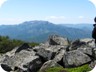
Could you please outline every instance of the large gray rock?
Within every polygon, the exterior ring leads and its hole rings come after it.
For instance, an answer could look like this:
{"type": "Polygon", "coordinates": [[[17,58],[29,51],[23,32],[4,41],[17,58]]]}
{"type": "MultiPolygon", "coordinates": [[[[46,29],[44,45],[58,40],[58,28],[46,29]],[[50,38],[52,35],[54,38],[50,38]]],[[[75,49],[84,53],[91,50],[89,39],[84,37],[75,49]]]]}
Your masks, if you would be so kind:
{"type": "Polygon", "coordinates": [[[28,70],[26,71],[32,72],[36,72],[40,69],[43,64],[43,63],[40,58],[38,58],[36,59],[31,62],[30,63],[28,66],[28,70]]]}
{"type": "MultiPolygon", "coordinates": [[[[59,54],[59,58],[60,60],[62,58],[62,55],[63,57],[65,50],[66,52],[67,46],[62,46],[58,45],[52,46],[54,45],[48,47],[42,46],[33,48],[36,52],[36,54],[44,59],[45,61],[53,59],[54,57],[59,54]],[[60,59],[60,54],[61,56],[61,57],[60,59]],[[45,47],[45,48],[44,49],[44,47],[45,47]],[[61,51],[61,49],[62,49],[62,50],[61,51]]],[[[58,57],[58,56],[57,56],[57,57],[58,57]]]]}
{"type": "Polygon", "coordinates": [[[12,56],[14,56],[16,51],[19,47],[15,47],[14,49],[4,54],[0,54],[0,65],[4,60],[5,59],[6,59],[12,56]]]}
{"type": "Polygon", "coordinates": [[[88,46],[84,47],[81,47],[77,49],[77,50],[82,52],[87,55],[91,57],[94,57],[94,49],[90,47],[86,47],[88,46]]]}
{"type": "Polygon", "coordinates": [[[95,40],[90,38],[86,38],[84,39],[80,39],[80,42],[84,42],[88,45],[87,46],[94,48],[95,48],[95,40]]]}
{"type": "Polygon", "coordinates": [[[25,51],[23,50],[28,51],[30,47],[29,46],[27,43],[25,43],[19,47],[16,47],[12,50],[4,54],[0,54],[0,63],[2,63],[2,61],[5,61],[3,60],[11,57],[16,55],[14,54],[21,52],[22,50],[25,51]]]}
{"type": "Polygon", "coordinates": [[[38,50],[36,55],[37,55],[41,57],[43,57],[41,58],[45,61],[50,60],[55,53],[51,51],[47,50],[43,49],[45,48],[41,48],[38,50]]]}
{"type": "MultiPolygon", "coordinates": [[[[6,57],[3,61],[2,64],[8,65],[13,71],[16,67],[17,67],[23,70],[24,71],[31,70],[33,70],[33,71],[33,72],[37,72],[35,71],[34,70],[36,69],[37,70],[38,70],[38,68],[41,67],[42,63],[39,57],[37,56],[35,56],[35,52],[31,50],[32,51],[21,50],[23,51],[21,51],[18,53],[17,53],[14,55],[10,57],[6,57]],[[38,66],[40,66],[38,67],[37,68],[37,69],[36,68],[36,66],[38,66]],[[35,62],[35,63],[34,64],[34,62],[35,62]]],[[[30,71],[30,72],[31,72],[31,71],[30,71]]]]}
{"type": "Polygon", "coordinates": [[[84,46],[82,47],[86,46],[86,43],[85,42],[81,42],[78,38],[78,40],[76,40],[72,42],[71,43],[70,47],[69,48],[70,51],[75,50],[79,47],[80,47],[84,46]]]}
{"type": "Polygon", "coordinates": [[[70,51],[65,53],[63,59],[63,60],[65,67],[74,67],[82,65],[90,62],[91,61],[90,57],[83,53],[83,52],[76,50],[72,51],[70,51]]]}
{"type": "Polygon", "coordinates": [[[86,47],[95,48],[95,41],[93,39],[87,38],[85,39],[79,39],[72,42],[71,43],[70,47],[69,48],[70,52],[71,50],[75,50],[81,47],[82,49],[82,47],[86,47]]]}
{"type": "Polygon", "coordinates": [[[56,62],[60,62],[62,60],[63,56],[66,52],[66,49],[65,51],[62,47],[59,51],[58,50],[53,60],[56,62]]]}
{"type": "Polygon", "coordinates": [[[53,60],[48,60],[50,61],[45,62],[40,69],[39,72],[45,72],[48,68],[55,67],[62,67],[60,65],[53,60]]]}
{"type": "Polygon", "coordinates": [[[6,57],[10,57],[8,55],[4,54],[0,54],[0,65],[6,57]]]}
{"type": "Polygon", "coordinates": [[[69,42],[67,38],[64,38],[60,36],[56,35],[50,35],[48,41],[44,44],[49,45],[67,45],[68,47],[69,43],[69,42]]]}
{"type": "Polygon", "coordinates": [[[6,55],[11,56],[15,55],[15,53],[18,53],[23,50],[28,51],[33,48],[29,46],[28,43],[25,43],[23,44],[19,47],[19,46],[14,48],[14,49],[6,53],[6,55]]]}

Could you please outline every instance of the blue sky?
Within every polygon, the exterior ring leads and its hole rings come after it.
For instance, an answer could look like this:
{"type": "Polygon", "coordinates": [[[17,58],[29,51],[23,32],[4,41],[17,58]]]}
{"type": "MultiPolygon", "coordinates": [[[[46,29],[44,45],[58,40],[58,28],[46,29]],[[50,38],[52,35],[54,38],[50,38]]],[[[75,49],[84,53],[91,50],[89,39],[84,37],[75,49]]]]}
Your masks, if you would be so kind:
{"type": "Polygon", "coordinates": [[[80,23],[94,23],[94,21],[93,20],[96,15],[96,9],[94,5],[90,2],[88,1],[90,0],[6,0],[0,8],[0,24],[17,24],[25,21],[36,20],[45,20],[55,23],[75,23],[73,24],[80,23]]]}

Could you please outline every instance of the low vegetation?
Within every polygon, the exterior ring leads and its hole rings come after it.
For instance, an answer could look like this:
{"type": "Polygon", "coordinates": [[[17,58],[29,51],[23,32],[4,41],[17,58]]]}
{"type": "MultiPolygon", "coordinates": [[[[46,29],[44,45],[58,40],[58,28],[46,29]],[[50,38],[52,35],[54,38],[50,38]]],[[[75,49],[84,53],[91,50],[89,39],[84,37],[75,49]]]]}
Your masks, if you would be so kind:
{"type": "MultiPolygon", "coordinates": [[[[18,46],[22,45],[22,44],[26,42],[19,40],[11,39],[7,36],[0,36],[0,53],[5,53],[12,50],[13,49],[18,46]]],[[[35,46],[39,44],[37,43],[27,43],[31,46],[34,47],[35,46]]]]}
{"type": "Polygon", "coordinates": [[[84,66],[73,68],[68,68],[56,67],[50,68],[45,71],[46,72],[87,72],[91,70],[89,66],[87,65],[82,65],[84,66]]]}

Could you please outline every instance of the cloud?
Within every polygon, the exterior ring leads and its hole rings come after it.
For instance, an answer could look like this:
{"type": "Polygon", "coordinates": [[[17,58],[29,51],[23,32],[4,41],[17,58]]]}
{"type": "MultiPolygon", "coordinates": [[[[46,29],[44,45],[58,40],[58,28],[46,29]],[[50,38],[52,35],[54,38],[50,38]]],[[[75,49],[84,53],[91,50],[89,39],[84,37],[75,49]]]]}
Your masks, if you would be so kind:
{"type": "Polygon", "coordinates": [[[66,21],[67,18],[64,16],[48,16],[43,19],[54,23],[64,23],[62,22],[66,21]]]}
{"type": "Polygon", "coordinates": [[[84,17],[85,16],[80,16],[77,18],[83,19],[84,17]]]}
{"type": "Polygon", "coordinates": [[[96,0],[89,0],[90,2],[94,4],[95,8],[96,6],[96,0]]]}
{"type": "Polygon", "coordinates": [[[47,16],[46,19],[65,19],[65,17],[63,16],[47,16]]]}
{"type": "Polygon", "coordinates": [[[0,8],[4,3],[8,0],[0,0],[0,8]]]}

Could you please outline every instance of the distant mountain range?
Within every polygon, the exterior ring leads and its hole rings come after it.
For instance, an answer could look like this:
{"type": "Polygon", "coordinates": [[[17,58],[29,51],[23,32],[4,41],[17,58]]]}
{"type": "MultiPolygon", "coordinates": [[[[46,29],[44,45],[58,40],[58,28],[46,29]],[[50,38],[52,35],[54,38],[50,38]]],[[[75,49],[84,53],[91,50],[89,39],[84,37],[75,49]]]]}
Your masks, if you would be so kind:
{"type": "Polygon", "coordinates": [[[92,26],[93,28],[92,24],[58,24],[58,25],[51,23],[47,21],[27,21],[20,24],[16,25],[0,25],[0,35],[4,36],[8,36],[13,39],[18,39],[30,42],[43,42],[47,40],[45,39],[47,39],[49,35],[54,34],[58,34],[64,37],[66,37],[70,39],[71,40],[73,40],[83,38],[91,38],[92,26]]]}
{"type": "Polygon", "coordinates": [[[84,29],[88,30],[87,29],[92,31],[93,27],[93,25],[91,24],[87,24],[83,23],[81,24],[60,24],[63,26],[74,28],[81,29],[83,29],[86,30],[84,29]]]}

